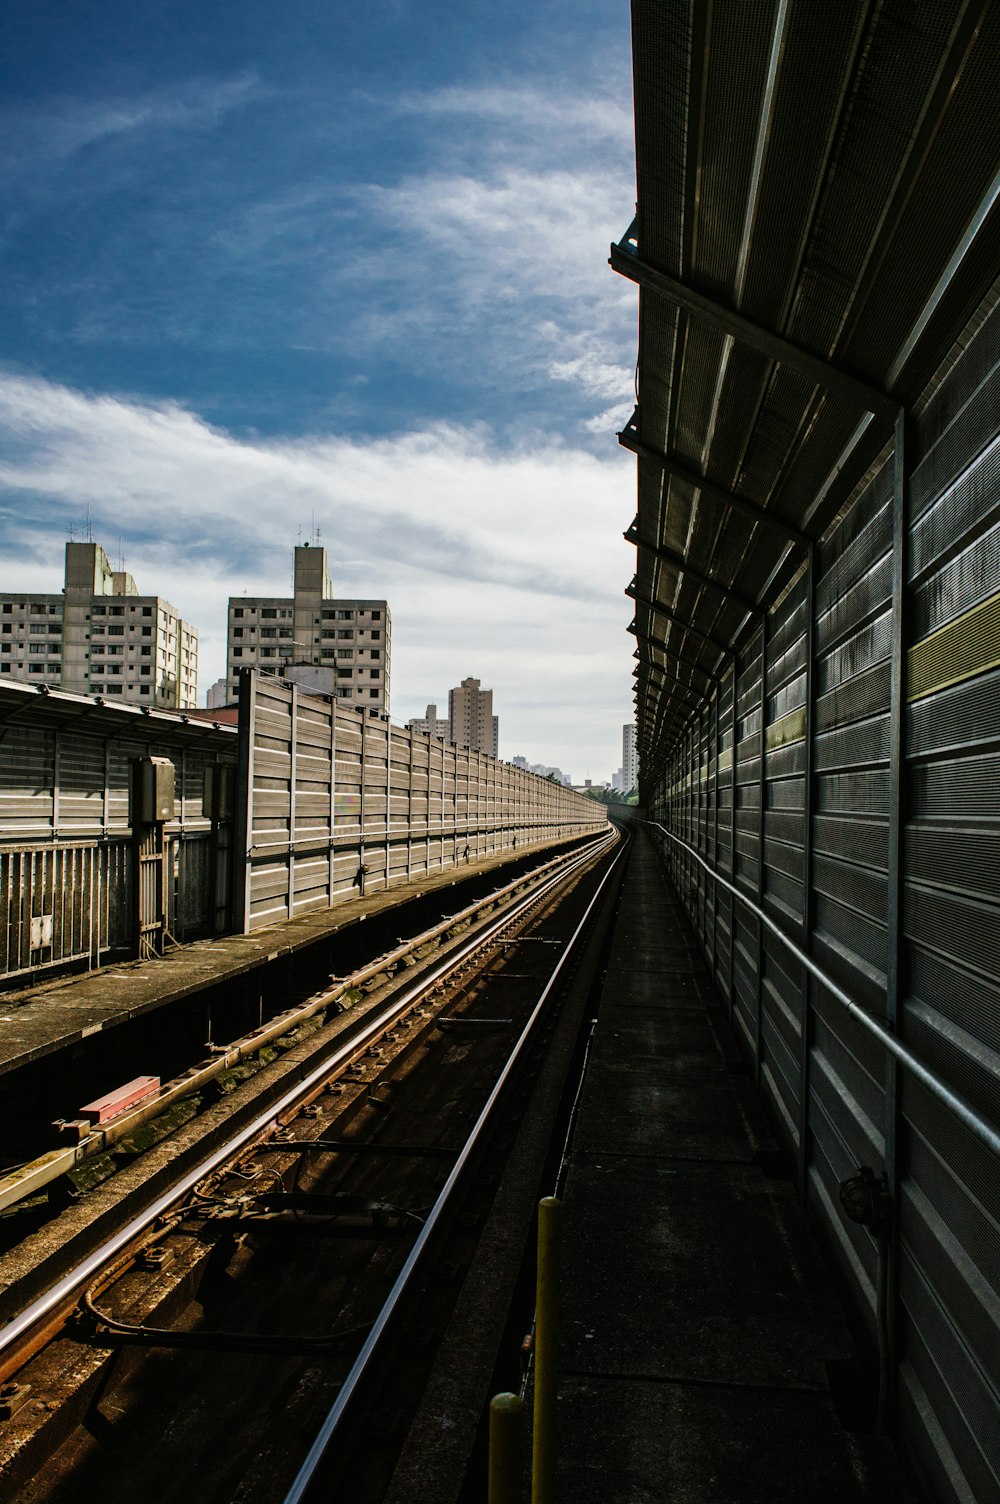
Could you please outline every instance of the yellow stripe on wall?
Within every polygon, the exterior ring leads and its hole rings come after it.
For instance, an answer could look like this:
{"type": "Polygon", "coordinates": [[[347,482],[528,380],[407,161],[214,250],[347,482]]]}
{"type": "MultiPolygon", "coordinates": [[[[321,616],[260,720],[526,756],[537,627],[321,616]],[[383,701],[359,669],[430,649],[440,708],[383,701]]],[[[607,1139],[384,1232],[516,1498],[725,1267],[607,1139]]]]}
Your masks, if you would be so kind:
{"type": "Polygon", "coordinates": [[[1000,592],[927,636],[908,650],[907,699],[912,703],[1000,665],[1000,592]]]}
{"type": "Polygon", "coordinates": [[[805,708],[800,708],[785,715],[767,727],[765,735],[766,751],[770,752],[789,744],[804,739],[806,723],[805,708]]]}

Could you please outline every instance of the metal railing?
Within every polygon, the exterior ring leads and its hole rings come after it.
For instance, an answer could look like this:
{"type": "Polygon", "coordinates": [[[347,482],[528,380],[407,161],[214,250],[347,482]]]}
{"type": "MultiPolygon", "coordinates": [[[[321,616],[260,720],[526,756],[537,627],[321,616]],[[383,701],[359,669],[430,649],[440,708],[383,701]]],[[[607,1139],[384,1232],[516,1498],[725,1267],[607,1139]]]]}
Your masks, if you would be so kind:
{"type": "Polygon", "coordinates": [[[818,966],[809,954],[793,941],[766,911],[725,878],[687,842],[656,821],[648,821],[649,825],[678,846],[701,867],[716,884],[722,887],[749,910],[770,934],[779,940],[796,960],[852,1018],[872,1036],[963,1123],[994,1154],[1000,1155],[1000,1132],[977,1112],[965,1099],[955,1092],[888,1029],[852,999],[846,991],[818,966]]]}
{"type": "Polygon", "coordinates": [[[109,953],[127,946],[128,914],[129,852],[127,841],[86,842],[27,845],[0,849],[0,893],[3,897],[0,918],[0,978],[21,976],[52,967],[82,961],[96,967],[109,953]]]}

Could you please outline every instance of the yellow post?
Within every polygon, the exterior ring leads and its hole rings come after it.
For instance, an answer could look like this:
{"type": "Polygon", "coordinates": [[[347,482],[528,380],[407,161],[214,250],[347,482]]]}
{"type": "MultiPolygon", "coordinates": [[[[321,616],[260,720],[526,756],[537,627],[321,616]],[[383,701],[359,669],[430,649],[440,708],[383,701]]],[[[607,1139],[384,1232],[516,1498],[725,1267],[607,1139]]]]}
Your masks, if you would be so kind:
{"type": "Polygon", "coordinates": [[[494,1397],[490,1404],[489,1425],[488,1504],[519,1504],[522,1463],[522,1444],[523,1402],[519,1396],[506,1392],[494,1397]]]}
{"type": "Polygon", "coordinates": [[[535,1327],[532,1480],[532,1504],[556,1504],[556,1405],[558,1374],[558,1320],[560,1217],[561,1203],[555,1197],[545,1197],[538,1205],[538,1249],[535,1327]]]}

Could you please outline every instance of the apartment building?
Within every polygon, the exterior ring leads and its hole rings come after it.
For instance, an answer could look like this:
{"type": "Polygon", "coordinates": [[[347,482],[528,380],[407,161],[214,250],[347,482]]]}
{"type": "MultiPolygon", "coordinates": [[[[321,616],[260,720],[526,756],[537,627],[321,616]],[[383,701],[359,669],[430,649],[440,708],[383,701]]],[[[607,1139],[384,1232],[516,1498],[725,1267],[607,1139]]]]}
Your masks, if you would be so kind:
{"type": "Polygon", "coordinates": [[[419,731],[435,738],[448,741],[448,723],[447,718],[438,715],[436,704],[427,704],[425,717],[412,717],[407,723],[408,729],[419,731]]]}
{"type": "Polygon", "coordinates": [[[638,779],[638,769],[636,739],[636,726],[634,722],[623,724],[622,731],[622,739],[623,747],[622,756],[623,792],[629,792],[636,787],[638,779]]]}
{"type": "Polygon", "coordinates": [[[459,687],[449,690],[449,741],[460,747],[467,747],[498,757],[498,718],[492,714],[492,690],[482,690],[478,678],[464,678],[459,687]]]}
{"type": "Polygon", "coordinates": [[[230,697],[238,696],[240,668],[254,668],[281,678],[293,666],[312,665],[324,668],[323,691],[371,714],[387,718],[390,708],[391,670],[391,617],[386,600],[334,598],[325,549],[305,543],[295,548],[293,595],[289,597],[229,597],[226,680],[230,697]]]}
{"type": "Polygon", "coordinates": [[[191,709],[197,704],[198,634],[163,597],[140,594],[130,573],[113,570],[102,546],[90,542],[67,542],[65,554],[65,588],[59,595],[0,592],[0,674],[27,682],[162,709],[191,709]]]}

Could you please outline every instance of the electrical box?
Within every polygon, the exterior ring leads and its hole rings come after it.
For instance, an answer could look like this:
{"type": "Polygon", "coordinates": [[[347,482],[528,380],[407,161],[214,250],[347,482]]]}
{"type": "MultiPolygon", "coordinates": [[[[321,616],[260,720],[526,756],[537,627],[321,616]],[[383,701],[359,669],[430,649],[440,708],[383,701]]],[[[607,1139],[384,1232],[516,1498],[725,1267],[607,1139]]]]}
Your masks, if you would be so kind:
{"type": "Polygon", "coordinates": [[[168,758],[151,757],[137,760],[133,784],[133,800],[132,821],[145,825],[173,820],[175,816],[175,768],[168,758]]]}
{"type": "Polygon", "coordinates": [[[228,763],[215,763],[205,765],[204,775],[202,810],[205,819],[220,821],[230,819],[233,813],[236,771],[235,765],[228,763]]]}

